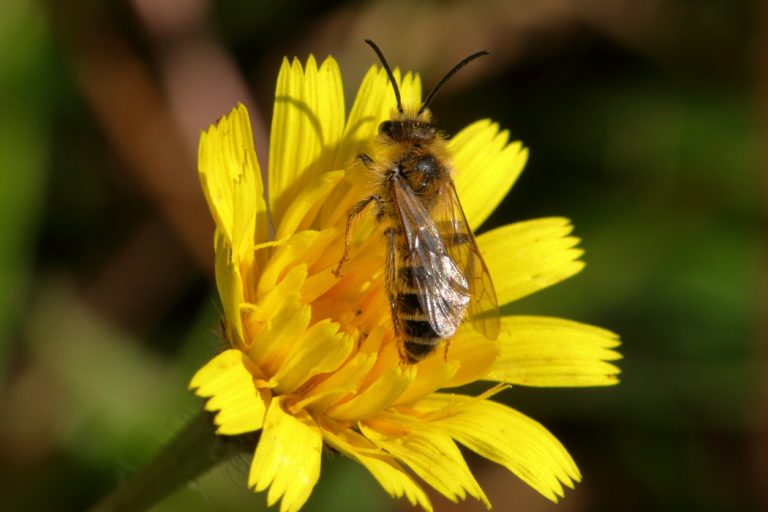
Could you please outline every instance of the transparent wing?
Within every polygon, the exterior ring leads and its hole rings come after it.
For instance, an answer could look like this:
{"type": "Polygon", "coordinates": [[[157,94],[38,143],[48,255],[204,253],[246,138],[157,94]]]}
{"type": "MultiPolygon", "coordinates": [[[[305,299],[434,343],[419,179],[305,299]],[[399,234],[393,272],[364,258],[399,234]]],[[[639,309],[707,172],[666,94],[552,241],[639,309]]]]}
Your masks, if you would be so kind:
{"type": "Polygon", "coordinates": [[[468,316],[475,330],[489,339],[495,340],[499,333],[499,308],[492,280],[486,265],[481,255],[452,182],[448,182],[440,191],[432,214],[449,256],[457,265],[467,280],[471,298],[468,310],[468,316]]]}
{"type": "Polygon", "coordinates": [[[409,250],[404,264],[411,268],[411,273],[421,307],[426,314],[430,324],[437,335],[445,339],[451,338],[464,318],[470,299],[469,285],[461,270],[448,253],[435,223],[407,183],[400,179],[395,179],[393,186],[393,193],[409,250]]]}

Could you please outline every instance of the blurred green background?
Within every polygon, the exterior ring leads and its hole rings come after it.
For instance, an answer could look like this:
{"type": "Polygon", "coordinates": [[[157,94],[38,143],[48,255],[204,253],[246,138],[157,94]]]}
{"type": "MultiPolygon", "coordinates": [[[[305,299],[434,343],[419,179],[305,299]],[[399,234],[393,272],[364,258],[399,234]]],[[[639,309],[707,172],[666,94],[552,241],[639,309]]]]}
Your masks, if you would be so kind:
{"type": "MultiPolygon", "coordinates": [[[[77,0],[71,2],[4,0],[0,28],[0,510],[82,510],[140,467],[200,408],[185,388],[194,370],[219,349],[216,327],[219,313],[212,275],[212,226],[197,182],[195,161],[198,132],[242,100],[250,108],[263,164],[276,75],[282,55],[334,55],[341,64],[349,106],[361,76],[376,59],[362,38],[377,40],[394,66],[421,71],[427,88],[464,55],[482,48],[493,52],[452,81],[432,105],[444,129],[452,134],[477,118],[493,117],[531,148],[531,161],[513,191],[485,227],[541,216],[560,215],[572,218],[586,250],[587,267],[579,276],[513,305],[514,312],[555,315],[605,326],[623,335],[622,384],[611,389],[512,389],[503,399],[548,426],[572,452],[585,479],[555,507],[502,470],[471,456],[468,460],[497,510],[549,511],[654,510],[768,510],[767,325],[762,316],[767,284],[764,135],[768,120],[768,8],[757,2],[592,0],[386,2],[77,0]]],[[[339,456],[324,461],[322,478],[305,510],[408,510],[407,502],[390,500],[362,468],[339,456]]],[[[157,511],[263,510],[265,497],[245,490],[246,458],[205,475],[155,507],[157,511]]],[[[482,510],[477,503],[451,504],[436,496],[436,510],[482,510]]]]}

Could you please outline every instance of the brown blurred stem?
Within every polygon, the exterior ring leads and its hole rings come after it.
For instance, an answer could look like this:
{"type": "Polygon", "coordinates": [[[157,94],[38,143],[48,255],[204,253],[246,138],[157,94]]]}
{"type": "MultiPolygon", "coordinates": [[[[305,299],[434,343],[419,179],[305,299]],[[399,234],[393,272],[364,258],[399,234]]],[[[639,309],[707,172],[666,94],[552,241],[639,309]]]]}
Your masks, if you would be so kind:
{"type": "Polygon", "coordinates": [[[194,155],[180,134],[165,97],[150,67],[128,40],[112,28],[104,6],[88,0],[75,0],[65,3],[48,0],[46,4],[55,34],[71,57],[74,75],[93,116],[134,181],[172,229],[197,264],[204,269],[213,268],[211,241],[213,225],[198,184],[194,155]]]}
{"type": "Polygon", "coordinates": [[[758,163],[756,167],[756,185],[759,191],[759,223],[758,227],[760,250],[760,274],[758,279],[757,300],[758,307],[754,312],[756,328],[755,360],[757,364],[756,383],[753,399],[754,403],[754,427],[752,443],[749,448],[753,471],[753,488],[756,492],[760,510],[766,510],[768,506],[768,488],[765,484],[768,478],[768,409],[766,405],[768,401],[768,315],[763,314],[768,296],[768,239],[766,235],[768,227],[768,165],[768,154],[765,143],[768,138],[768,5],[762,3],[757,16],[757,35],[754,47],[754,72],[756,87],[756,111],[759,143],[758,163]]]}
{"type": "Polygon", "coordinates": [[[147,510],[167,496],[219,464],[225,462],[243,451],[242,438],[216,436],[210,415],[203,412],[196,417],[163,448],[154,460],[123,483],[115,490],[91,508],[89,512],[109,512],[147,510]]]}

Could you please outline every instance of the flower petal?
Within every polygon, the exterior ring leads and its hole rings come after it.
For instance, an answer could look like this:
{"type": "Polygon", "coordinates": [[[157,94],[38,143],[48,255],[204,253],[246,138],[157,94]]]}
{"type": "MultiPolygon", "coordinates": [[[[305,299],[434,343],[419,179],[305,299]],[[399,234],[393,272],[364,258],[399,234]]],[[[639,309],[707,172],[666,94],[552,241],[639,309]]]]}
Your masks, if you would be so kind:
{"type": "Polygon", "coordinates": [[[270,209],[273,219],[282,219],[292,200],[308,184],[313,182],[321,172],[333,169],[338,144],[343,133],[345,111],[341,76],[337,63],[329,56],[318,69],[314,56],[309,56],[305,70],[297,58],[291,63],[284,59],[278,77],[271,130],[269,168],[269,191],[270,209]]]}
{"type": "Polygon", "coordinates": [[[403,404],[416,400],[437,390],[445,386],[454,377],[461,366],[461,363],[456,361],[445,361],[441,355],[433,355],[416,366],[418,374],[411,384],[402,394],[393,405],[403,404]]]}
{"type": "Polygon", "coordinates": [[[268,228],[261,174],[254,148],[251,127],[247,111],[240,103],[230,114],[201,134],[199,149],[199,175],[206,199],[217,226],[215,241],[216,255],[216,278],[227,321],[227,337],[237,346],[244,347],[242,326],[240,316],[240,304],[247,300],[247,290],[251,289],[252,277],[249,269],[253,266],[255,241],[266,241],[268,228]]]}
{"type": "Polygon", "coordinates": [[[365,389],[359,394],[345,402],[328,409],[327,414],[340,421],[350,421],[364,419],[385,409],[395,402],[400,395],[406,390],[416,376],[416,370],[412,366],[404,368],[397,366],[393,366],[379,376],[365,389]]]}
{"type": "Polygon", "coordinates": [[[444,387],[454,387],[464,385],[482,378],[493,365],[500,353],[499,343],[495,340],[489,340],[472,328],[464,325],[459,331],[459,335],[452,341],[448,351],[448,362],[455,361],[460,364],[459,370],[444,387]]]}
{"type": "Polygon", "coordinates": [[[405,496],[412,506],[418,505],[428,512],[432,512],[432,506],[426,494],[395,459],[379,449],[367,439],[352,430],[346,429],[339,429],[335,432],[327,428],[324,432],[324,438],[329,445],[365,467],[375,478],[390,496],[397,498],[405,496]]]}
{"type": "Polygon", "coordinates": [[[272,506],[282,497],[280,512],[298,511],[308,498],[320,475],[322,440],[321,430],[307,412],[302,410],[288,414],[283,408],[284,397],[272,399],[267,411],[261,436],[256,449],[249,473],[248,484],[258,493],[269,487],[267,498],[268,506],[272,506]]]}
{"type": "Polygon", "coordinates": [[[620,354],[614,350],[620,343],[616,334],[601,328],[557,318],[525,316],[502,317],[502,327],[499,339],[501,346],[501,355],[485,379],[530,386],[568,387],[612,385],[618,383],[619,368],[607,362],[621,358],[620,354]]]}
{"type": "Polygon", "coordinates": [[[313,411],[323,411],[327,408],[339,402],[346,396],[357,392],[361,383],[373,367],[377,358],[376,354],[358,353],[351,358],[339,369],[305,392],[305,397],[301,404],[308,407],[313,411]]]}
{"type": "MultiPolygon", "coordinates": [[[[368,142],[375,138],[378,132],[378,126],[383,121],[390,118],[396,105],[394,94],[385,70],[377,65],[373,65],[366,74],[359,88],[347,121],[342,142],[337,157],[335,168],[345,168],[358,153],[365,150],[368,142]]],[[[399,70],[395,69],[394,74],[401,93],[403,104],[418,107],[421,101],[421,85],[419,76],[409,73],[401,80],[399,70]]]]}
{"type": "Polygon", "coordinates": [[[269,375],[273,375],[281,365],[291,348],[301,336],[309,324],[312,312],[310,307],[301,301],[300,290],[307,273],[305,264],[294,268],[271,290],[260,300],[248,317],[248,324],[252,342],[248,350],[250,357],[269,375]]]}
{"type": "Polygon", "coordinates": [[[261,173],[254,148],[252,130],[247,110],[241,103],[216,124],[200,135],[198,167],[200,180],[210,209],[218,227],[233,250],[233,258],[237,261],[247,263],[251,261],[254,243],[266,241],[268,227],[266,217],[266,209],[261,173]]]}
{"type": "Polygon", "coordinates": [[[339,331],[339,325],[326,319],[316,323],[306,330],[301,339],[297,340],[290,354],[278,369],[273,378],[279,383],[277,390],[282,394],[290,394],[314,376],[323,373],[331,372],[339,368],[349,355],[355,343],[353,337],[339,331]]]}
{"type": "MultiPolygon", "coordinates": [[[[395,78],[399,81],[399,87],[401,95],[401,99],[403,107],[406,112],[410,111],[415,112],[420,108],[422,99],[421,96],[421,80],[419,74],[408,71],[401,80],[398,67],[394,69],[395,78]]],[[[396,103],[393,96],[390,109],[390,116],[396,107],[396,103]]]]}
{"type": "Polygon", "coordinates": [[[218,228],[215,233],[215,274],[217,286],[222,303],[225,319],[226,336],[235,347],[245,348],[245,344],[241,314],[241,305],[245,300],[244,295],[243,282],[240,271],[240,265],[233,261],[232,249],[226,236],[218,228]]]}
{"type": "Polygon", "coordinates": [[[280,219],[279,226],[276,232],[275,239],[281,240],[292,235],[299,229],[307,229],[312,223],[317,212],[326,199],[328,195],[344,176],[344,171],[333,171],[323,173],[301,190],[288,206],[285,215],[280,219]]]}
{"type": "Polygon", "coordinates": [[[261,297],[265,295],[277,285],[279,281],[287,272],[300,265],[309,266],[322,256],[326,247],[333,242],[336,234],[335,230],[329,229],[321,232],[308,230],[296,233],[287,240],[283,240],[266,263],[262,271],[257,287],[257,296],[261,297]]]}
{"type": "Polygon", "coordinates": [[[573,228],[568,219],[562,218],[541,218],[507,225],[482,234],[477,239],[477,243],[492,276],[499,304],[503,305],[554,284],[577,273],[585,266],[579,259],[584,251],[575,247],[580,240],[569,235],[573,228]]]}
{"type": "Polygon", "coordinates": [[[446,434],[484,458],[502,465],[550,500],[554,501],[563,496],[563,485],[573,488],[573,482],[580,480],[581,476],[574,462],[561,443],[538,422],[502,404],[489,400],[458,395],[434,394],[419,403],[425,410],[437,411],[434,417],[419,427],[446,434]]]}
{"type": "Polygon", "coordinates": [[[253,381],[254,377],[249,368],[254,366],[240,350],[230,349],[218,355],[197,371],[190,383],[190,389],[196,389],[196,395],[203,397],[210,397],[205,408],[209,411],[218,411],[214,419],[218,435],[235,435],[258,430],[262,427],[265,410],[265,404],[253,381]]]}
{"type": "Polygon", "coordinates": [[[408,466],[423,480],[453,502],[465,499],[467,494],[483,502],[489,510],[490,503],[469,469],[459,449],[449,435],[435,430],[425,431],[410,429],[386,433],[387,427],[382,428],[374,422],[360,423],[361,432],[375,444],[408,466]]]}
{"type": "Polygon", "coordinates": [[[391,104],[384,99],[391,90],[386,72],[374,64],[368,71],[364,77],[356,96],[346,123],[344,134],[337,156],[336,168],[346,168],[357,153],[364,150],[367,142],[376,136],[379,123],[387,117],[391,109],[391,104]]]}
{"type": "Polygon", "coordinates": [[[447,148],[452,157],[452,164],[454,168],[453,178],[459,197],[470,227],[474,230],[481,225],[503,200],[515,182],[524,167],[528,157],[528,150],[519,142],[508,143],[509,134],[508,130],[500,131],[498,124],[486,119],[473,123],[461,131],[448,142],[447,148]]]}

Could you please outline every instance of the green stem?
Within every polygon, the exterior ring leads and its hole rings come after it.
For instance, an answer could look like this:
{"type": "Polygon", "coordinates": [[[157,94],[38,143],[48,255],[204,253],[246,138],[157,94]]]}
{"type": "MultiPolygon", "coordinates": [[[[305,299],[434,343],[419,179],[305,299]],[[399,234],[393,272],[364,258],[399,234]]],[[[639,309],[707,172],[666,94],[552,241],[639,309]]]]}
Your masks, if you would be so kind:
{"type": "Polygon", "coordinates": [[[180,487],[210,469],[242,452],[243,446],[242,439],[216,436],[211,415],[202,412],[196,417],[164,447],[155,459],[91,508],[89,512],[109,512],[146,510],[180,487]]]}

